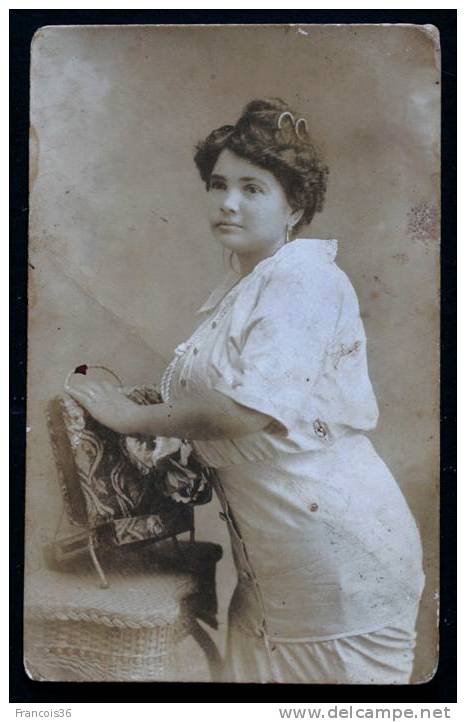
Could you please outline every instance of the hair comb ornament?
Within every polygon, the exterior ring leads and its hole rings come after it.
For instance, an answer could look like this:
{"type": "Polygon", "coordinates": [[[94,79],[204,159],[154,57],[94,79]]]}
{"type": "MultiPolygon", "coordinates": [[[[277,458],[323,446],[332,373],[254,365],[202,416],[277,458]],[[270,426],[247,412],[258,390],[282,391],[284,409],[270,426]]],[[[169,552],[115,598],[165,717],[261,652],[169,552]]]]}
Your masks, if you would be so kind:
{"type": "Polygon", "coordinates": [[[280,114],[277,123],[277,128],[282,131],[282,124],[283,120],[287,117],[289,118],[294,129],[296,137],[300,140],[305,140],[305,136],[301,134],[300,130],[303,125],[306,135],[308,132],[308,126],[307,122],[305,118],[301,117],[296,120],[293,115],[290,111],[285,111],[280,114]]]}
{"type": "Polygon", "coordinates": [[[295,126],[296,128],[296,122],[294,118],[294,117],[290,111],[285,111],[280,114],[280,115],[277,122],[277,126],[280,131],[282,128],[282,122],[284,118],[289,117],[290,120],[294,128],[295,126]]]}
{"type": "Polygon", "coordinates": [[[304,130],[306,135],[308,134],[308,124],[305,118],[301,117],[295,122],[295,131],[298,138],[302,140],[305,140],[305,135],[301,137],[300,130],[302,124],[304,126],[304,130]]]}

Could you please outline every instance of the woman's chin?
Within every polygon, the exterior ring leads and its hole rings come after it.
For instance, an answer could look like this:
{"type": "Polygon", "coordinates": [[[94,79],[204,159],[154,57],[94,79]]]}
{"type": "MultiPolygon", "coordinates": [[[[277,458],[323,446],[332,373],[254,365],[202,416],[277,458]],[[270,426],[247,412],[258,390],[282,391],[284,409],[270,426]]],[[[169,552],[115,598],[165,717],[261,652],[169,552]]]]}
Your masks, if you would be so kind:
{"type": "Polygon", "coordinates": [[[215,229],[213,233],[215,238],[219,244],[225,248],[234,252],[241,253],[247,252],[249,250],[248,243],[242,238],[238,237],[238,234],[225,232],[215,229]]]}
{"type": "Polygon", "coordinates": [[[242,228],[229,228],[225,230],[219,227],[213,227],[212,232],[215,239],[223,248],[240,255],[262,254],[267,255],[267,244],[259,242],[254,238],[246,237],[242,228]]]}

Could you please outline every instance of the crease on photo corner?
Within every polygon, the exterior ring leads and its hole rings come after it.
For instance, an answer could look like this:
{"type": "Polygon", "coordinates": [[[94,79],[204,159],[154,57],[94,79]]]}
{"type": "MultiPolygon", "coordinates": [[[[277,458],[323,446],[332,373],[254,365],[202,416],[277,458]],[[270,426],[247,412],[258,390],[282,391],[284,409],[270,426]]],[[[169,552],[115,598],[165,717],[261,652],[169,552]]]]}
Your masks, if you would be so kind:
{"type": "Polygon", "coordinates": [[[165,364],[166,360],[149,344],[143,336],[143,330],[132,324],[122,317],[115,311],[104,304],[87,287],[84,281],[78,278],[77,275],[64,268],[58,255],[49,249],[43,248],[42,252],[46,254],[55,267],[66,279],[72,283],[89,299],[93,302],[108,315],[118,324],[121,324],[125,330],[138,340],[157,360],[161,364],[165,364]]]}
{"type": "Polygon", "coordinates": [[[25,652],[23,659],[23,666],[26,674],[29,679],[36,682],[41,682],[48,681],[46,677],[42,676],[37,670],[32,668],[28,659],[25,652]]]}
{"type": "Polygon", "coordinates": [[[432,42],[434,54],[434,61],[436,70],[440,73],[441,71],[441,51],[440,32],[436,25],[430,24],[426,24],[424,25],[418,25],[414,26],[415,28],[429,38],[430,41],[432,42]]]}
{"type": "Polygon", "coordinates": [[[434,53],[434,61],[436,69],[440,72],[441,68],[441,51],[440,32],[437,26],[433,24],[422,24],[400,23],[393,24],[387,23],[383,23],[379,25],[387,27],[396,27],[398,28],[403,27],[414,30],[423,35],[431,42],[434,53]]]}
{"type": "Polygon", "coordinates": [[[432,671],[429,672],[424,676],[420,679],[413,682],[410,684],[417,685],[421,685],[426,684],[432,681],[436,675],[438,670],[439,662],[439,651],[438,653],[439,646],[437,642],[437,652],[434,664],[432,671]]]}
{"type": "MultiPolygon", "coordinates": [[[[82,25],[63,25],[59,24],[55,25],[45,25],[36,29],[30,41],[31,63],[32,61],[32,52],[35,51],[34,45],[39,41],[46,37],[47,33],[55,33],[58,31],[67,31],[71,32],[75,31],[91,29],[99,30],[103,28],[112,30],[116,28],[143,29],[147,27],[169,27],[168,25],[144,24],[128,24],[116,25],[101,23],[103,24],[98,24],[90,22],[82,25]]],[[[172,27],[184,27],[175,25],[172,27]]]]}
{"type": "Polygon", "coordinates": [[[435,48],[436,49],[440,50],[440,32],[437,26],[433,24],[423,24],[413,26],[420,31],[427,35],[433,40],[435,48]]]}

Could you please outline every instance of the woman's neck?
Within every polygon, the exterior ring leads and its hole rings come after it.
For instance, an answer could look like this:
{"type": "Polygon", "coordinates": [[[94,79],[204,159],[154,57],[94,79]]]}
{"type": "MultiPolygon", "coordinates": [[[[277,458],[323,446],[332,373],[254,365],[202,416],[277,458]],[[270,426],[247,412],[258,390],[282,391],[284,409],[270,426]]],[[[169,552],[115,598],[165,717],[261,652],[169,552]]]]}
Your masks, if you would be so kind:
{"type": "Polygon", "coordinates": [[[236,254],[238,258],[240,267],[240,274],[242,277],[247,275],[252,272],[256,265],[263,260],[275,254],[276,251],[284,245],[281,241],[276,247],[267,250],[268,252],[261,251],[248,253],[236,254]]]}

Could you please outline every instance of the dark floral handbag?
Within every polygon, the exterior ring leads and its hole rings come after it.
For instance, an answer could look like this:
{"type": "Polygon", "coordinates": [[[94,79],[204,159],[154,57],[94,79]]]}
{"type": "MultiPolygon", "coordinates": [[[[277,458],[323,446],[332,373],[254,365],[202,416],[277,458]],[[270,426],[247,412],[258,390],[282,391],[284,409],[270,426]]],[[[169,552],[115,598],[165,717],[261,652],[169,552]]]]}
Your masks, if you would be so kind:
{"type": "MultiPolygon", "coordinates": [[[[103,586],[109,586],[97,555],[97,550],[152,540],[162,540],[186,532],[194,539],[194,513],[193,506],[209,502],[212,496],[212,470],[202,464],[188,442],[176,439],[139,437],[129,437],[111,430],[98,422],[67,393],[50,400],[47,411],[48,424],[68,521],[77,529],[75,533],[60,534],[58,528],[53,542],[44,548],[48,563],[57,564],[87,549],[90,554],[103,586]]],[[[123,387],[119,378],[113,371],[102,366],[82,365],[68,375],[67,382],[73,373],[85,374],[91,369],[101,369],[113,375],[126,397],[143,405],[160,403],[162,399],[156,386],[123,387]]]]}

